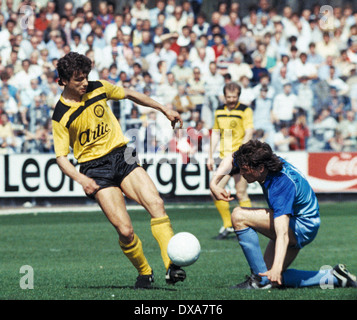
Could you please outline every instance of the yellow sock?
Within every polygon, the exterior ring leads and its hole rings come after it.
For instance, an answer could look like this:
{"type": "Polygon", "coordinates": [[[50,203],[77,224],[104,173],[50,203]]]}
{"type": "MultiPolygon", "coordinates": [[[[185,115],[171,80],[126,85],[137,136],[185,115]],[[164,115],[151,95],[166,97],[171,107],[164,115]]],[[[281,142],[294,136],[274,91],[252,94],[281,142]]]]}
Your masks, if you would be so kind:
{"type": "Polygon", "coordinates": [[[132,242],[128,244],[123,243],[119,239],[119,244],[123,252],[126,256],[131,262],[138,271],[140,275],[149,275],[153,272],[144,254],[142,246],[142,242],[136,234],[134,234],[134,238],[132,242]]]}
{"type": "Polygon", "coordinates": [[[232,227],[231,216],[230,207],[229,202],[227,202],[223,200],[215,200],[214,203],[217,209],[220,214],[223,221],[223,226],[224,228],[228,228],[232,227]]]}
{"type": "Polygon", "coordinates": [[[248,197],[247,199],[239,201],[239,206],[242,207],[252,207],[251,201],[248,197]]]}
{"type": "Polygon", "coordinates": [[[152,233],[154,237],[158,243],[161,251],[161,254],[166,270],[169,268],[171,261],[167,253],[167,248],[169,241],[172,237],[174,235],[170,220],[168,216],[166,214],[166,216],[158,218],[152,218],[151,221],[151,227],[152,233]]]}

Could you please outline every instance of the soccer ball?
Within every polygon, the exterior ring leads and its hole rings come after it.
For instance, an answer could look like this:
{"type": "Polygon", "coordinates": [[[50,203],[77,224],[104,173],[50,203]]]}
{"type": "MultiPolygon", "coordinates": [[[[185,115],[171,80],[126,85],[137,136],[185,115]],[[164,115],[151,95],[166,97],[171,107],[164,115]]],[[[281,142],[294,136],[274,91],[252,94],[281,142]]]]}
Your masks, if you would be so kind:
{"type": "Polygon", "coordinates": [[[171,260],[175,265],[180,266],[188,266],[193,264],[199,257],[201,249],[200,244],[197,238],[192,234],[188,232],[181,232],[176,234],[170,239],[167,250],[168,255],[171,260]]]}

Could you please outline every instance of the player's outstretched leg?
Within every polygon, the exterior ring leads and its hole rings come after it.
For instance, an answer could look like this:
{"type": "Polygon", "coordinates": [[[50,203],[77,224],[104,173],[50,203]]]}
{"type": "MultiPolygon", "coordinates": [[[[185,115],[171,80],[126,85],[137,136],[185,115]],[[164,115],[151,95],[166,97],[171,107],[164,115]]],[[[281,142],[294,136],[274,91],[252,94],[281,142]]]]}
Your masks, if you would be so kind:
{"type": "Polygon", "coordinates": [[[186,279],[186,274],[184,270],[180,267],[175,265],[176,264],[170,264],[165,277],[167,284],[172,284],[173,286],[176,282],[183,281],[186,279]]]}
{"type": "Polygon", "coordinates": [[[337,279],[339,288],[340,287],[350,287],[357,288],[357,277],[349,272],[344,264],[337,264],[333,269],[332,273],[337,279]]]}

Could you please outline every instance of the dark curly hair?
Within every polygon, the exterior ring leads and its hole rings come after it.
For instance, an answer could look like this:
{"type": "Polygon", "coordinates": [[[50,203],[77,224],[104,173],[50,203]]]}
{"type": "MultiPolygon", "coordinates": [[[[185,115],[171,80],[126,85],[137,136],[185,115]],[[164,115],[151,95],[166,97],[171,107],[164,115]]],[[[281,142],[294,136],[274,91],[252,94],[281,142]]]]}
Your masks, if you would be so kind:
{"type": "Polygon", "coordinates": [[[74,74],[80,73],[89,74],[91,70],[92,63],[90,59],[84,55],[80,54],[76,52],[70,52],[58,60],[57,67],[59,78],[58,84],[62,86],[63,84],[62,80],[69,81],[74,74]]]}
{"type": "Polygon", "coordinates": [[[233,155],[234,163],[241,167],[247,166],[251,168],[256,168],[263,164],[270,172],[280,172],[283,167],[283,163],[278,156],[274,154],[269,144],[262,142],[258,140],[252,140],[242,145],[233,155]]]}

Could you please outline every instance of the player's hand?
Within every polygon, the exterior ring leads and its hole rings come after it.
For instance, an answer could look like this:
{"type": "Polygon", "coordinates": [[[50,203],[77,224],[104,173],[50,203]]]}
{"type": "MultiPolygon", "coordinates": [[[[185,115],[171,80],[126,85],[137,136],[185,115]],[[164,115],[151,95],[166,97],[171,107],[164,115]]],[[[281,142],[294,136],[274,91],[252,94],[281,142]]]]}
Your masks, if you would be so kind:
{"type": "Polygon", "coordinates": [[[93,179],[87,177],[82,183],[82,186],[84,191],[87,195],[91,195],[95,193],[99,190],[100,187],[97,184],[93,179]]]}
{"type": "Polygon", "coordinates": [[[183,126],[183,121],[179,113],[173,110],[168,110],[166,113],[166,117],[170,120],[172,128],[175,129],[176,124],[178,121],[179,125],[179,128],[182,128],[183,126]]]}
{"type": "Polygon", "coordinates": [[[207,160],[207,167],[209,171],[213,171],[214,167],[214,159],[210,158],[207,160]]]}
{"type": "Polygon", "coordinates": [[[217,200],[221,200],[229,202],[230,201],[234,200],[234,197],[231,196],[231,192],[224,189],[225,188],[210,186],[211,191],[214,196],[217,200]]]}
{"type": "Polygon", "coordinates": [[[282,285],[282,275],[280,271],[276,271],[273,269],[271,269],[263,273],[259,273],[260,276],[266,276],[270,282],[274,285],[282,285]]]}

